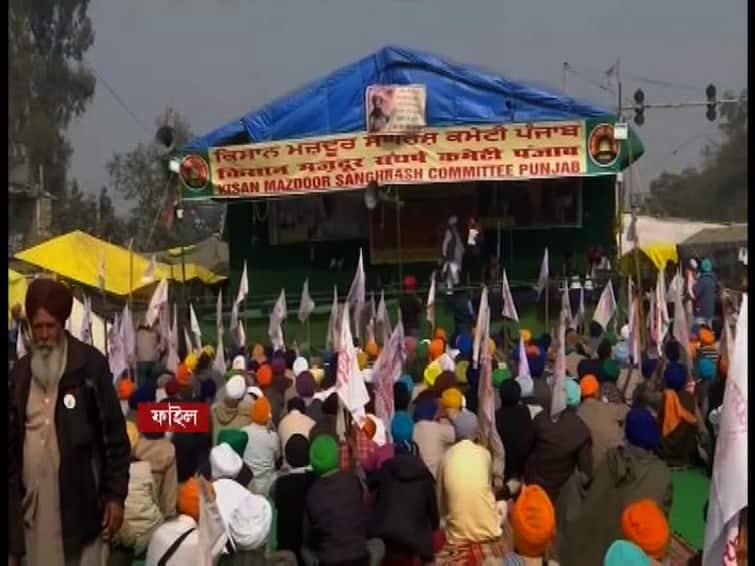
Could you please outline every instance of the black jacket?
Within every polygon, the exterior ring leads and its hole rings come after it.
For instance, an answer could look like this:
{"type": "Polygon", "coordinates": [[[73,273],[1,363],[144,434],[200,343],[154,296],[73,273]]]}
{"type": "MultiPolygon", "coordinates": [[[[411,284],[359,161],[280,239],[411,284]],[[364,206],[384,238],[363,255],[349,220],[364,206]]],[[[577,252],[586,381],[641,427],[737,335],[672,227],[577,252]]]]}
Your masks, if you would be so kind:
{"type": "Polygon", "coordinates": [[[379,471],[369,479],[370,488],[376,492],[376,500],[373,508],[368,532],[371,538],[381,538],[390,551],[420,557],[425,563],[433,560],[433,531],[439,527],[439,515],[433,477],[421,459],[417,456],[405,454],[396,456],[385,462],[379,471]]]}
{"type": "MultiPolygon", "coordinates": [[[[113,501],[122,506],[128,492],[130,447],[126,432],[125,423],[106,358],[96,349],[76,339],[66,332],[67,346],[67,364],[59,383],[55,415],[55,421],[60,458],[59,480],[62,535],[65,558],[69,560],[100,535],[105,502],[113,501]],[[77,402],[71,410],[63,405],[64,396],[71,394],[77,402]]],[[[20,424],[26,422],[26,409],[31,383],[30,355],[26,355],[16,364],[11,375],[15,388],[14,400],[20,424]]],[[[22,448],[25,428],[20,426],[20,445],[22,448]]]]}
{"type": "Polygon", "coordinates": [[[303,517],[305,509],[305,502],[306,494],[316,478],[313,472],[308,471],[283,474],[277,478],[271,490],[271,496],[274,501],[277,513],[277,528],[278,550],[287,550],[296,554],[299,563],[303,563],[300,552],[303,542],[303,517]]]}
{"type": "Polygon", "coordinates": [[[308,529],[307,544],[316,554],[319,564],[323,566],[346,565],[366,565],[368,561],[367,538],[367,509],[363,499],[364,494],[360,481],[355,475],[340,471],[336,471],[330,475],[319,477],[308,490],[305,501],[305,518],[308,529]]]}
{"type": "Polygon", "coordinates": [[[25,545],[21,493],[22,488],[21,483],[21,446],[19,442],[21,433],[17,412],[12,401],[13,389],[12,381],[10,380],[8,394],[8,499],[8,534],[9,540],[8,555],[21,556],[25,554],[25,545]]]}
{"type": "Polygon", "coordinates": [[[528,456],[528,439],[531,435],[532,421],[530,411],[526,405],[520,403],[510,406],[503,405],[496,413],[495,423],[505,451],[505,469],[504,480],[515,478],[519,479],[523,476],[525,464],[528,456]]]}

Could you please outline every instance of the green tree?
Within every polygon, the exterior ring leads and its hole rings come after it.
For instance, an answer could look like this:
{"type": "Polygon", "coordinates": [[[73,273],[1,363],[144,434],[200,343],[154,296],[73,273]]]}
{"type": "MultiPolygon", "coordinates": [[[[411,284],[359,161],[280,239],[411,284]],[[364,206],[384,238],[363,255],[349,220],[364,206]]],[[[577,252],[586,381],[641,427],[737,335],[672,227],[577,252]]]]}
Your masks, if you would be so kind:
{"type": "MultiPolygon", "coordinates": [[[[723,103],[719,109],[720,119],[719,129],[721,136],[720,141],[706,146],[702,152],[702,162],[700,166],[687,168],[679,174],[663,173],[650,184],[650,196],[643,204],[643,212],[654,215],[673,216],[698,220],[720,222],[739,222],[747,220],[748,118],[747,92],[743,91],[737,102],[723,103]]],[[[724,98],[734,98],[733,93],[725,93],[724,98]]]]}
{"type": "Polygon", "coordinates": [[[8,59],[9,163],[10,167],[27,160],[35,176],[39,175],[40,167],[44,172],[44,188],[57,197],[64,193],[71,149],[65,133],[73,117],[81,115],[93,97],[96,80],[83,64],[83,56],[93,43],[94,35],[87,11],[89,0],[10,0],[8,13],[9,47],[8,59]]]}

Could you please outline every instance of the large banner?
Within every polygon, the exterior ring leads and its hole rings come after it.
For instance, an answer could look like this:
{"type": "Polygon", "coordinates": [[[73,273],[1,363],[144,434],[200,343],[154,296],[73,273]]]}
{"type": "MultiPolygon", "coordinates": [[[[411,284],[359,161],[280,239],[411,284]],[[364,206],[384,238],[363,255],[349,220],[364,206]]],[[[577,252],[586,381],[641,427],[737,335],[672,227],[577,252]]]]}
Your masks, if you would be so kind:
{"type": "Polygon", "coordinates": [[[372,181],[382,185],[392,185],[461,182],[483,180],[511,180],[615,174],[622,166],[620,155],[626,142],[620,143],[613,138],[613,122],[598,120],[437,128],[429,128],[414,134],[391,135],[356,133],[305,139],[211,148],[208,152],[187,154],[181,157],[179,173],[182,183],[182,199],[231,198],[258,198],[317,193],[363,188],[372,181]]]}

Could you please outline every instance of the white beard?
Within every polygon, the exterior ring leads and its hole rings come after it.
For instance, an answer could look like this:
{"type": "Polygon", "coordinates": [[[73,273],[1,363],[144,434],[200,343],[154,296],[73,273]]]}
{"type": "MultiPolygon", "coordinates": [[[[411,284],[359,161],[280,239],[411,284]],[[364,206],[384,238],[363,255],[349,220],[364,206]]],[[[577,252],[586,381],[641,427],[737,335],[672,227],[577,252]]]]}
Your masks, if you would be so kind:
{"type": "Polygon", "coordinates": [[[41,387],[47,390],[57,383],[62,375],[63,353],[63,348],[60,344],[50,348],[36,346],[32,345],[30,364],[33,378],[41,387]]]}

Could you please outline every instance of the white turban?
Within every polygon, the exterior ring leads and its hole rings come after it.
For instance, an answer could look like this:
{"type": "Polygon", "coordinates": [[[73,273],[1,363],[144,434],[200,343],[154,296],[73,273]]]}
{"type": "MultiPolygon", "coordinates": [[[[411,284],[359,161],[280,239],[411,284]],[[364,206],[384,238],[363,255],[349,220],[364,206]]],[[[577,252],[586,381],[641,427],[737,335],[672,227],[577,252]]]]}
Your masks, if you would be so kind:
{"type": "Polygon", "coordinates": [[[226,443],[222,443],[212,448],[210,455],[211,474],[213,480],[224,478],[235,478],[240,472],[242,468],[243,462],[240,456],[226,443]]]}
{"type": "Polygon", "coordinates": [[[438,363],[441,369],[441,371],[445,372],[447,371],[454,372],[455,368],[455,364],[452,358],[446,353],[445,353],[438,358],[438,363]]]}
{"type": "Polygon", "coordinates": [[[258,399],[264,396],[264,395],[261,389],[257,386],[249,386],[247,390],[247,393],[252,396],[256,399],[258,399]]]}
{"type": "Polygon", "coordinates": [[[621,339],[625,341],[629,339],[629,325],[624,325],[621,329],[620,336],[621,334],[621,339]]]}
{"type": "Polygon", "coordinates": [[[300,356],[295,359],[292,369],[295,376],[297,377],[303,372],[309,370],[309,365],[306,358],[300,356]]]}
{"type": "Polygon", "coordinates": [[[240,376],[236,375],[229,379],[225,387],[226,396],[232,400],[238,400],[242,399],[246,390],[246,384],[244,378],[240,376]]]}
{"type": "Polygon", "coordinates": [[[246,361],[244,356],[239,355],[234,358],[232,364],[232,370],[242,371],[246,371],[246,361]]]}
{"type": "Polygon", "coordinates": [[[266,543],[272,524],[272,508],[264,497],[250,493],[247,489],[236,482],[228,479],[219,479],[213,483],[221,516],[229,532],[232,542],[238,550],[251,550],[259,548],[266,543]]]}
{"type": "Polygon", "coordinates": [[[362,370],[362,374],[363,378],[366,383],[373,383],[375,377],[373,368],[364,368],[366,369],[362,370]]]}

